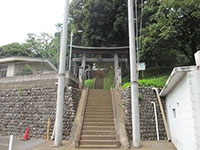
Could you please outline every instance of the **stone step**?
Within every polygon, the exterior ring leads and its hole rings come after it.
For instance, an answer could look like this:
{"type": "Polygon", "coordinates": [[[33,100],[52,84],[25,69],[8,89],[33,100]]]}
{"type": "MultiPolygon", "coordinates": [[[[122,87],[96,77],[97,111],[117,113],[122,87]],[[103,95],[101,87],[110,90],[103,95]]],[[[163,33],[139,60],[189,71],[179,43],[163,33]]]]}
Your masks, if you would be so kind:
{"type": "Polygon", "coordinates": [[[89,101],[96,102],[110,102],[112,101],[108,98],[101,99],[97,98],[93,99],[95,98],[88,98],[88,100],[86,101],[91,102],[89,101]]]}
{"type": "Polygon", "coordinates": [[[88,102],[86,106],[100,106],[98,107],[103,106],[101,107],[106,106],[111,106],[112,108],[112,102],[104,103],[100,102],[94,103],[96,102],[88,102]]]}
{"type": "Polygon", "coordinates": [[[102,114],[85,114],[85,118],[111,118],[109,119],[113,118],[113,115],[111,114],[106,114],[108,115],[102,114]]]}
{"type": "Polygon", "coordinates": [[[81,145],[78,147],[86,149],[114,149],[119,147],[116,145],[81,145]]]}
{"type": "Polygon", "coordinates": [[[113,110],[109,108],[86,108],[86,112],[113,112],[113,110]]]}
{"type": "Polygon", "coordinates": [[[89,122],[113,122],[115,120],[111,119],[99,118],[85,118],[84,121],[89,122]]]}
{"type": "Polygon", "coordinates": [[[117,145],[117,144],[116,140],[80,140],[80,144],[83,145],[117,145]]]}
{"type": "Polygon", "coordinates": [[[81,135],[81,140],[116,140],[116,136],[114,135],[102,135],[104,136],[100,135],[81,135]]]}
{"type": "Polygon", "coordinates": [[[96,112],[88,111],[90,112],[86,111],[85,114],[86,115],[113,115],[113,112],[109,111],[111,112],[96,112]]]}
{"type": "Polygon", "coordinates": [[[88,105],[87,104],[86,109],[88,108],[89,109],[112,109],[112,106],[104,105],[95,105],[97,106],[92,105],[88,105]]]}
{"type": "Polygon", "coordinates": [[[92,105],[92,106],[94,105],[98,106],[96,105],[102,106],[107,105],[108,106],[112,106],[112,102],[104,102],[100,101],[100,102],[91,101],[86,103],[88,104],[85,106],[92,105]]]}
{"type": "Polygon", "coordinates": [[[114,126],[83,126],[83,130],[115,130],[114,126]]]}
{"type": "Polygon", "coordinates": [[[86,122],[84,121],[83,125],[86,126],[114,126],[114,122],[86,122]]]}
{"type": "Polygon", "coordinates": [[[97,105],[86,105],[86,108],[93,108],[102,109],[100,108],[112,109],[112,105],[101,105],[95,104],[97,105]]]}
{"type": "Polygon", "coordinates": [[[96,131],[92,130],[82,130],[81,136],[82,135],[115,135],[115,130],[94,130],[96,131]]]}

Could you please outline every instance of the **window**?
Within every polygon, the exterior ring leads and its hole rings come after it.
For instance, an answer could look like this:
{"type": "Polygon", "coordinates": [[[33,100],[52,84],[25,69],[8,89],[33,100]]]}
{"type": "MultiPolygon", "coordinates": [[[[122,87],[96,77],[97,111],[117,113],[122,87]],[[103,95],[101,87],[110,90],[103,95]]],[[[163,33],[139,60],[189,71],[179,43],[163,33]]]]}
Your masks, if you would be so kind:
{"type": "Polygon", "coordinates": [[[0,65],[0,78],[8,76],[7,75],[7,65],[0,65]]]}
{"type": "Polygon", "coordinates": [[[176,108],[172,109],[173,113],[173,117],[176,118],[176,109],[174,109],[176,108]]]}

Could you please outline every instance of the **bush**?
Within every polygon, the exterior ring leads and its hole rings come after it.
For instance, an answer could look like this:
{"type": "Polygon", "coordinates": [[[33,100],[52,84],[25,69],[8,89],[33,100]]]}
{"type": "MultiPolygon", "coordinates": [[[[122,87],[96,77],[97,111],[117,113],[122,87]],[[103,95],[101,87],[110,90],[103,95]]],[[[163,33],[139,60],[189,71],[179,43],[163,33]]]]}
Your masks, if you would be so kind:
{"type": "Polygon", "coordinates": [[[123,84],[122,87],[123,88],[127,88],[125,87],[131,86],[131,83],[129,82],[127,82],[123,84]]]}
{"type": "MultiPolygon", "coordinates": [[[[142,80],[143,79],[138,80],[139,84],[139,86],[150,86],[150,87],[154,86],[159,87],[163,87],[165,84],[168,78],[168,76],[159,76],[161,77],[156,77],[144,79],[142,80]]],[[[131,85],[130,82],[127,82],[123,84],[122,88],[125,88],[131,85]]]]}
{"type": "Polygon", "coordinates": [[[85,85],[90,89],[94,89],[95,79],[96,78],[92,79],[85,80],[85,85]]]}
{"type": "Polygon", "coordinates": [[[113,78],[106,77],[105,79],[104,77],[104,89],[111,89],[109,88],[114,87],[113,78]]]}

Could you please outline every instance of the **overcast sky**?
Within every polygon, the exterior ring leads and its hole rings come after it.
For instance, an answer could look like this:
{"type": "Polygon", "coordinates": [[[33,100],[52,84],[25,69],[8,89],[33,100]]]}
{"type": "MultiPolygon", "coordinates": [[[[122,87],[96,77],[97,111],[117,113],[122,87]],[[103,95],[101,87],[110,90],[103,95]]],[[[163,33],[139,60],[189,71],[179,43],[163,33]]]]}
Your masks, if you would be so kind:
{"type": "Polygon", "coordinates": [[[24,42],[27,36],[27,33],[34,33],[38,35],[41,33],[39,32],[45,32],[53,34],[57,31],[55,25],[58,23],[62,23],[64,11],[64,6],[65,0],[0,0],[0,46],[14,42],[18,42],[20,43],[24,42]]]}

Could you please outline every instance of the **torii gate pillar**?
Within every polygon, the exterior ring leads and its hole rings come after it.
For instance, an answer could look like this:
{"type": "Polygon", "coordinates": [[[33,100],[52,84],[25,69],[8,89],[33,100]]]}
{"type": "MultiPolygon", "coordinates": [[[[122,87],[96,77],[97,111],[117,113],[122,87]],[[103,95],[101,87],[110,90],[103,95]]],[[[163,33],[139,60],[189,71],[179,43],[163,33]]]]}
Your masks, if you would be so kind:
{"type": "Polygon", "coordinates": [[[122,83],[121,74],[121,68],[119,66],[119,61],[118,54],[116,53],[114,53],[114,61],[115,75],[115,86],[116,88],[120,88],[122,83]]]}

